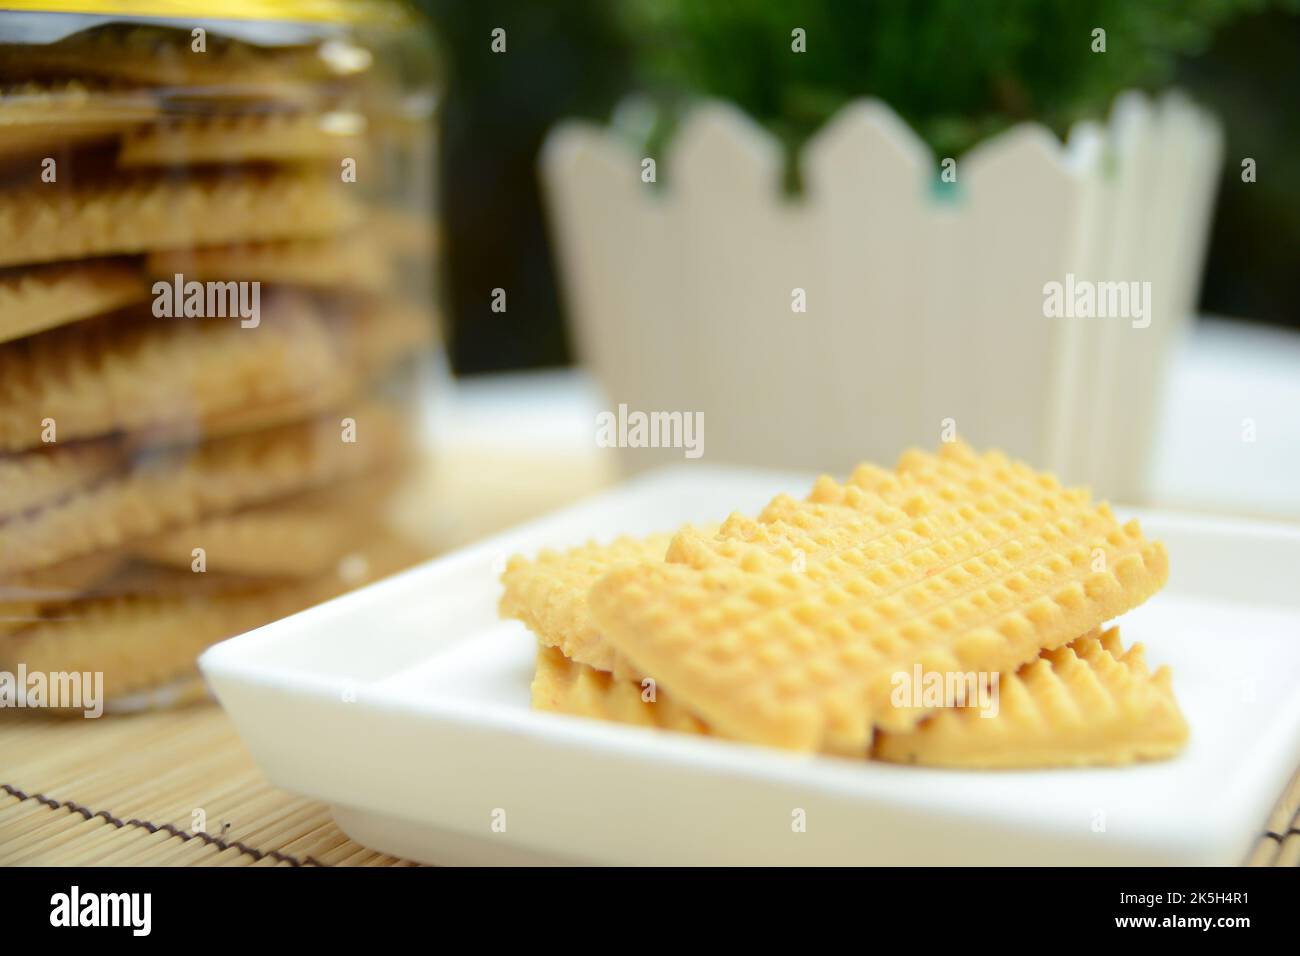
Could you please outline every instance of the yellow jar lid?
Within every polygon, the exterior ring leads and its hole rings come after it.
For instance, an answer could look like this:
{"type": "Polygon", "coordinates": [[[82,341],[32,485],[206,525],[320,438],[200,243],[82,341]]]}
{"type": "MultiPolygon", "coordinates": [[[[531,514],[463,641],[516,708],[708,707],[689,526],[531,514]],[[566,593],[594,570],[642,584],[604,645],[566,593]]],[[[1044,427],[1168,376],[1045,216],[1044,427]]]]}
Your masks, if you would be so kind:
{"type": "Polygon", "coordinates": [[[226,0],[214,16],[212,1],[182,0],[63,0],[0,0],[0,10],[134,17],[168,17],[191,19],[254,20],[323,23],[396,23],[409,19],[404,5],[383,0],[226,0]]]}

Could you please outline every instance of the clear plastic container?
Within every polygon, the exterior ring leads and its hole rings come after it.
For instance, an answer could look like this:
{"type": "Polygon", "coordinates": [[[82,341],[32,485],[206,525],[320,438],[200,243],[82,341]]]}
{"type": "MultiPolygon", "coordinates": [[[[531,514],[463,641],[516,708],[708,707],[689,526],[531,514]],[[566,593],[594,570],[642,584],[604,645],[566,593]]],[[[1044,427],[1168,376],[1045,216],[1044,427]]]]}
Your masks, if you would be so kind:
{"type": "Polygon", "coordinates": [[[427,544],[402,532],[416,523],[394,503],[418,456],[417,382],[437,348],[433,276],[434,117],[441,89],[436,54],[426,29],[401,5],[319,2],[233,3],[219,7],[195,3],[45,4],[43,9],[0,13],[0,672],[100,673],[110,711],[190,699],[202,693],[193,660],[204,647],[414,562],[427,554],[427,544]]]}

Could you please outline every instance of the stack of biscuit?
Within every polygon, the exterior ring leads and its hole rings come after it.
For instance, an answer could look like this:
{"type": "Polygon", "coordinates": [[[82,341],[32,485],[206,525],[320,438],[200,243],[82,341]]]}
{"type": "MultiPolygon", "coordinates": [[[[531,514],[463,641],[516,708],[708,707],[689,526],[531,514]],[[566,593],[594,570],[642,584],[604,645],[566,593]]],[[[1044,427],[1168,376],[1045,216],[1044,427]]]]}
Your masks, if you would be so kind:
{"type": "Polygon", "coordinates": [[[0,671],[101,671],[110,710],[186,699],[201,690],[194,659],[204,647],[420,559],[423,547],[393,531],[389,504],[411,458],[412,418],[406,403],[414,369],[434,344],[430,287],[429,118],[384,74],[381,59],[336,37],[270,48],[208,31],[203,51],[196,50],[189,26],[106,24],[45,44],[0,44],[0,671]]]}
{"type": "Polygon", "coordinates": [[[1173,695],[1170,670],[1148,671],[1140,644],[1126,649],[1109,621],[1152,596],[1168,578],[1166,550],[1143,536],[1136,522],[1120,525],[1107,506],[995,451],[981,455],[957,441],[935,455],[908,451],[893,471],[863,464],[843,485],[823,476],[804,500],[779,495],[756,519],[734,514],[717,529],[684,528],[675,533],[511,559],[503,575],[502,616],[520,619],[539,640],[532,706],[549,711],[803,751],[952,768],[1020,768],[1122,764],[1173,756],[1189,733],[1173,695]],[[909,692],[921,685],[970,689],[965,699],[909,692]]]}

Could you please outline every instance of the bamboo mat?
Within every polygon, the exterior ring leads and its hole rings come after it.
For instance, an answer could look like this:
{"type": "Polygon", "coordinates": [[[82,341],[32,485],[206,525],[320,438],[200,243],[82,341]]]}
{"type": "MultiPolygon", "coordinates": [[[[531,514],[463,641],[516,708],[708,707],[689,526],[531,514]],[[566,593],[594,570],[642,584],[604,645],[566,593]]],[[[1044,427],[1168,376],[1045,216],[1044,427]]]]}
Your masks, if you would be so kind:
{"type": "Polygon", "coordinates": [[[218,706],[203,704],[176,711],[86,720],[7,714],[0,730],[0,865],[152,865],[261,866],[334,865],[387,866],[408,864],[369,850],[348,839],[334,824],[327,805],[282,792],[267,782],[240,742],[231,722],[218,706]]]}
{"type": "MultiPolygon", "coordinates": [[[[368,850],[347,838],[333,823],[327,805],[280,791],[267,782],[241,744],[231,722],[216,705],[203,704],[177,711],[87,720],[8,714],[0,725],[0,865],[402,866],[411,864],[368,850]],[[196,809],[206,816],[203,833],[195,832],[196,809]]],[[[1246,862],[1260,866],[1300,866],[1300,773],[1296,775],[1264,826],[1262,835],[1246,862]]]]}

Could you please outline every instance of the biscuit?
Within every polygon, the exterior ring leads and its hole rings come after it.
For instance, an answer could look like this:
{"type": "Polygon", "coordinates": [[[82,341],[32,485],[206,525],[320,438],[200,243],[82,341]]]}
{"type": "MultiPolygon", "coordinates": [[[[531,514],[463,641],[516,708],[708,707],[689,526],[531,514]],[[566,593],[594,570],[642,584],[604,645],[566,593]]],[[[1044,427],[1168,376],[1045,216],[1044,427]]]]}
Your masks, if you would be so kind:
{"type": "Polygon", "coordinates": [[[696,734],[708,734],[708,728],[699,720],[676,704],[670,696],[656,687],[650,699],[650,688],[634,680],[623,679],[568,658],[556,647],[539,646],[535,676],[531,686],[531,701],[534,709],[646,727],[696,734]]]}
{"type": "Polygon", "coordinates": [[[194,51],[191,31],[158,25],[113,23],[82,30],[50,44],[0,44],[0,76],[11,78],[89,76],[109,81],[160,87],[274,85],[292,77],[321,80],[351,72],[321,56],[316,46],[260,46],[209,30],[203,51],[194,51]]]}
{"type": "Polygon", "coordinates": [[[250,401],[247,395],[235,404],[205,417],[201,422],[189,419],[136,430],[129,437],[129,445],[147,445],[184,438],[218,437],[281,424],[314,416],[334,407],[346,412],[348,406],[359,402],[364,394],[384,390],[390,395],[400,388],[401,377],[394,370],[404,360],[424,354],[435,338],[435,317],[429,312],[391,298],[361,297],[351,301],[340,295],[330,304],[333,314],[322,316],[340,361],[346,363],[338,372],[312,384],[311,388],[273,399],[250,401]]]}
{"type": "MultiPolygon", "coordinates": [[[[618,671],[621,676],[638,677],[636,669],[602,641],[587,606],[587,591],[612,564],[662,561],[670,535],[658,535],[646,539],[622,538],[606,549],[592,542],[560,554],[546,550],[532,562],[518,555],[511,560],[502,579],[505,590],[498,608],[502,616],[521,619],[544,645],[560,647],[567,656],[601,670],[618,671]]],[[[873,492],[885,500],[902,501],[919,487],[947,488],[999,495],[1002,502],[1035,501],[1060,490],[1055,481],[994,451],[979,457],[964,443],[951,443],[937,456],[913,450],[901,456],[896,474],[870,465],[859,466],[843,488],[827,477],[816,482],[808,500],[816,505],[843,505],[854,489],[873,492]]],[[[767,532],[766,524],[811,507],[781,494],[760,513],[759,524],[734,515],[725,526],[727,534],[752,541],[767,532]]],[[[849,522],[857,517],[850,509],[812,507],[826,521],[833,517],[849,522]]],[[[957,516],[947,515],[950,524],[957,516]]]]}
{"type": "MultiPolygon", "coordinates": [[[[547,646],[559,646],[569,657],[602,670],[617,670],[621,676],[638,677],[636,669],[602,641],[587,607],[586,593],[611,564],[659,561],[667,550],[658,535],[648,539],[619,539],[616,553],[606,553],[594,543],[560,554],[546,552],[533,562],[516,556],[502,577],[505,590],[499,609],[502,616],[520,618],[547,646]]],[[[1059,485],[995,451],[979,456],[963,443],[952,443],[936,456],[912,450],[901,457],[897,473],[866,465],[859,466],[844,488],[824,477],[815,484],[809,502],[844,505],[849,488],[869,490],[887,500],[902,501],[919,487],[961,489],[1000,496],[1001,502],[1036,501],[1059,490],[1059,485]]],[[[751,540],[764,535],[768,523],[808,507],[783,494],[765,508],[756,524],[736,515],[725,526],[729,535],[751,540]]],[[[818,508],[823,518],[855,519],[854,512],[840,508],[818,508]]]]}
{"type": "Polygon", "coordinates": [[[1065,646],[1043,652],[1039,658],[1000,680],[997,716],[984,718],[977,708],[945,708],[934,712],[908,734],[878,734],[873,756],[886,761],[952,768],[1025,768],[1130,764],[1140,760],[1164,759],[1175,755],[1187,741],[1188,729],[1173,694],[1171,670],[1163,666],[1153,675],[1147,668],[1141,643],[1124,650],[1116,627],[1099,634],[1082,637],[1065,646]]]}
{"type": "Polygon", "coordinates": [[[380,537],[357,549],[359,573],[342,574],[335,572],[285,585],[276,583],[225,593],[157,596],[130,595],[75,602],[54,608],[45,620],[0,638],[0,669],[14,670],[20,661],[31,671],[98,671],[104,673],[104,694],[109,700],[194,676],[196,656],[209,645],[310,606],[408,565],[420,554],[400,539],[380,537]]]}
{"type": "Polygon", "coordinates": [[[415,343],[422,326],[409,316],[389,312],[360,318],[353,324],[326,316],[305,300],[283,292],[263,302],[261,324],[245,329],[238,318],[164,319],[86,323],[17,342],[0,351],[0,450],[20,450],[38,443],[45,419],[55,420],[59,442],[121,431],[148,431],[181,422],[202,434],[206,423],[249,408],[274,408],[281,404],[308,399],[331,404],[357,389],[361,378],[415,343]]]}
{"type": "MultiPolygon", "coordinates": [[[[1006,672],[1141,603],[1163,585],[1168,573],[1164,546],[1145,539],[1135,521],[1121,527],[1105,505],[1092,506],[1084,492],[1060,490],[1049,476],[985,490],[983,480],[914,486],[904,473],[896,505],[857,484],[842,486],[823,478],[809,501],[777,500],[778,515],[760,523],[734,515],[712,539],[688,529],[676,534],[664,561],[614,569],[595,584],[587,600],[601,636],[645,674],[672,688],[678,701],[728,737],[796,749],[865,754],[874,728],[907,732],[924,716],[924,708],[891,706],[891,676],[919,664],[929,672],[1006,672]]],[[[979,458],[957,450],[958,465],[976,469],[979,458]]]]}
{"type": "Polygon", "coordinates": [[[219,163],[332,161],[336,166],[344,158],[361,159],[365,144],[361,135],[365,127],[364,116],[344,112],[324,114],[288,112],[269,112],[257,114],[233,114],[172,119],[131,130],[124,135],[117,163],[122,168],[170,165],[190,166],[219,163]]]}
{"type": "Polygon", "coordinates": [[[232,277],[313,288],[347,287],[375,291],[387,288],[393,277],[391,263],[376,244],[359,235],[349,238],[301,240],[157,251],[148,255],[146,269],[152,277],[171,279],[177,272],[191,281],[227,280],[232,277]]]}
{"type": "Polygon", "coordinates": [[[124,437],[126,446],[132,453],[166,445],[193,445],[202,441],[239,435],[264,429],[287,425],[315,417],[334,408],[342,409],[351,402],[361,400],[350,375],[323,380],[315,392],[295,394],[278,400],[256,404],[242,402],[233,407],[213,413],[200,422],[190,418],[139,428],[124,437]]]}
{"type": "Polygon", "coordinates": [[[121,466],[124,458],[120,445],[112,439],[87,442],[44,445],[34,450],[15,455],[0,455],[0,520],[55,502],[96,481],[121,466]]]}
{"type": "Polygon", "coordinates": [[[227,512],[378,469],[392,462],[402,452],[402,432],[395,414],[377,403],[348,411],[356,423],[355,441],[344,441],[339,417],[335,416],[210,441],[193,449],[165,449],[143,457],[131,470],[58,503],[0,524],[0,574],[45,567],[73,557],[120,546],[134,538],[154,535],[172,527],[194,523],[207,516],[227,512]]]}
{"type": "Polygon", "coordinates": [[[115,310],[147,298],[148,290],[139,271],[128,264],[112,261],[93,261],[39,267],[18,271],[0,272],[0,343],[19,338],[72,322],[115,310]]]}
{"type": "Polygon", "coordinates": [[[102,551],[72,558],[44,568],[9,574],[0,579],[0,600],[34,602],[37,606],[71,600],[95,591],[103,582],[113,577],[125,561],[125,556],[116,551],[102,551]]]}
{"type": "Polygon", "coordinates": [[[37,263],[94,256],[142,253],[159,249],[326,236],[335,234],[358,222],[359,208],[348,186],[334,178],[289,171],[249,171],[238,176],[190,175],[178,180],[149,175],[127,176],[107,183],[54,188],[8,189],[0,193],[0,266],[37,263]]]}
{"type": "MultiPolygon", "coordinates": [[[[989,718],[974,708],[938,709],[910,732],[877,734],[871,757],[885,761],[951,768],[1037,768],[1121,764],[1172,757],[1184,744],[1189,733],[1172,693],[1170,670],[1162,668],[1153,675],[1146,667],[1140,643],[1125,652],[1115,627],[1100,635],[1088,635],[1040,656],[1011,675],[999,676],[999,711],[989,718]]],[[[534,709],[693,734],[710,734],[710,728],[674,702],[669,692],[657,687],[652,702],[640,684],[618,679],[566,658],[554,648],[539,648],[536,673],[531,689],[534,709]]]]}
{"type": "Polygon", "coordinates": [[[82,597],[90,593],[104,581],[112,577],[123,561],[122,556],[114,552],[101,552],[64,561],[50,567],[28,572],[0,576],[0,635],[20,630],[41,619],[43,612],[53,605],[82,597]]]}
{"type": "Polygon", "coordinates": [[[587,607],[587,595],[592,585],[615,564],[662,560],[672,537],[669,533],[644,538],[622,537],[605,546],[593,542],[561,552],[544,550],[533,561],[517,556],[510,559],[501,578],[504,588],[499,604],[500,616],[520,619],[544,646],[557,648],[568,658],[601,671],[612,672],[616,669],[616,655],[612,647],[603,642],[587,607]]]}
{"type": "MultiPolygon", "coordinates": [[[[41,82],[25,82],[0,88],[0,158],[58,150],[75,143],[111,138],[135,126],[152,120],[159,112],[158,104],[146,91],[121,88],[88,86],[78,79],[41,82]]],[[[38,182],[34,171],[32,183],[38,182]]]]}
{"type": "Polygon", "coordinates": [[[334,407],[343,411],[362,400],[361,396],[382,386],[390,388],[399,377],[390,374],[394,363],[411,354],[421,354],[433,340],[434,317],[421,310],[386,300],[370,307],[356,306],[355,312],[325,320],[337,352],[350,364],[312,384],[310,388],[273,399],[249,400],[249,396],[235,396],[235,403],[196,420],[192,417],[135,428],[126,440],[130,447],[148,447],[238,434],[257,429],[280,425],[315,416],[334,407]]]}
{"type": "Polygon", "coordinates": [[[140,559],[189,571],[194,562],[194,548],[203,548],[207,573],[256,576],[310,577],[337,567],[340,561],[364,541],[383,520],[383,505],[394,484],[393,476],[381,475],[360,478],[232,514],[218,515],[129,544],[128,551],[140,559]]]}
{"type": "MultiPolygon", "coordinates": [[[[294,583],[294,578],[228,573],[218,570],[196,571],[188,564],[184,567],[168,567],[127,558],[113,574],[99,582],[90,590],[78,596],[81,602],[97,599],[129,597],[218,597],[261,589],[274,585],[286,586],[294,583]]],[[[71,597],[63,603],[72,602],[71,597]]]]}
{"type": "Polygon", "coordinates": [[[0,638],[29,626],[40,618],[41,605],[34,601],[13,601],[5,600],[0,602],[0,638]]]}
{"type": "Polygon", "coordinates": [[[191,672],[198,653],[211,644],[309,606],[333,593],[315,586],[271,587],[236,594],[153,597],[137,596],[96,599],[58,608],[53,620],[42,621],[0,641],[0,655],[7,661],[24,662],[29,671],[103,671],[105,697],[113,697],[177,679],[191,672]]]}

